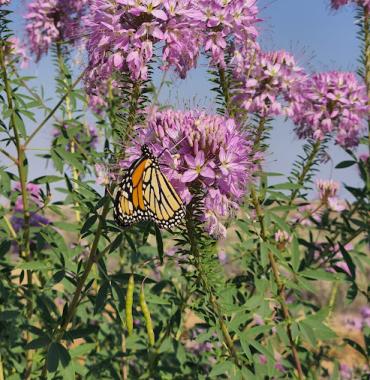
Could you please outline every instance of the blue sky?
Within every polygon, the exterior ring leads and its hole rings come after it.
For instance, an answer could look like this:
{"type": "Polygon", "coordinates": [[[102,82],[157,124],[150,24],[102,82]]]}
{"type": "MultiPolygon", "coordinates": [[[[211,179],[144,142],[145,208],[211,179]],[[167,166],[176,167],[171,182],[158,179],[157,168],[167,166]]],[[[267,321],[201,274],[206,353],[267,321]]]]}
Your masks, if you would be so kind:
{"type": "MultiPolygon", "coordinates": [[[[305,67],[307,71],[322,71],[333,70],[356,71],[359,53],[358,42],[355,37],[357,29],[354,19],[355,10],[350,6],[344,7],[339,11],[331,11],[329,5],[329,0],[260,0],[259,4],[263,21],[260,25],[261,35],[260,43],[264,49],[269,50],[285,49],[293,53],[301,66],[305,67]]],[[[211,85],[207,80],[207,69],[205,61],[201,61],[196,69],[189,73],[185,81],[177,80],[170,76],[174,81],[174,87],[170,92],[166,87],[161,95],[162,100],[183,108],[184,104],[203,106],[209,107],[213,96],[209,91],[211,85]]],[[[271,146],[266,158],[266,165],[268,170],[289,173],[293,162],[297,154],[301,152],[302,142],[297,140],[293,132],[293,127],[290,122],[280,119],[275,121],[271,137],[271,146]]],[[[50,56],[42,59],[38,64],[33,64],[26,70],[26,74],[38,77],[34,83],[35,87],[43,86],[48,97],[50,97],[49,105],[55,104],[53,79],[54,69],[51,64],[50,56]]],[[[337,147],[331,146],[329,152],[333,160],[320,168],[319,177],[336,179],[355,185],[359,183],[353,170],[334,170],[335,164],[347,156],[337,147]]],[[[18,36],[23,37],[23,17],[25,10],[25,0],[13,0],[12,8],[14,12],[14,27],[18,36]]],[[[50,164],[46,169],[45,163],[36,158],[30,169],[30,178],[41,176],[40,169],[51,174],[53,170],[50,164]]],[[[40,136],[35,140],[34,148],[45,148],[50,141],[52,125],[46,127],[40,136]]],[[[43,113],[38,113],[40,119],[43,113]]]]}

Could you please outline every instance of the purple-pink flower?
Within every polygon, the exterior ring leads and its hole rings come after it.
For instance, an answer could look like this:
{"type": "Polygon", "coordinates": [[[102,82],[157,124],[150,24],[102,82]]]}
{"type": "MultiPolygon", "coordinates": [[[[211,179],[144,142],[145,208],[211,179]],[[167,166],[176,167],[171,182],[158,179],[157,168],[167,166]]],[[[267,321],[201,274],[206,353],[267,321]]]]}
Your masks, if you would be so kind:
{"type": "Polygon", "coordinates": [[[29,61],[29,57],[26,50],[26,45],[20,41],[18,37],[12,36],[14,37],[10,37],[7,41],[7,43],[5,46],[5,62],[7,65],[13,63],[19,63],[21,69],[28,67],[29,61]]]}
{"type": "Polygon", "coordinates": [[[370,9],[370,0],[331,0],[331,7],[336,10],[345,5],[352,4],[357,4],[364,7],[365,8],[370,9]]]}
{"type": "Polygon", "coordinates": [[[215,115],[211,115],[198,111],[179,111],[167,110],[165,111],[150,111],[147,125],[140,125],[136,127],[137,133],[133,146],[127,149],[128,160],[122,163],[122,167],[128,167],[130,163],[141,155],[141,145],[145,143],[149,145],[155,155],[160,157],[161,168],[186,204],[190,203],[195,186],[201,188],[204,193],[204,209],[203,220],[207,231],[215,237],[226,236],[224,222],[235,214],[246,192],[248,183],[252,180],[252,176],[256,168],[253,162],[252,143],[247,134],[239,129],[233,119],[215,115]],[[226,154],[226,152],[233,152],[233,154],[226,154]]]}
{"type": "Polygon", "coordinates": [[[73,42],[79,39],[82,33],[81,29],[81,25],[88,1],[89,0],[33,0],[28,6],[28,12],[25,17],[26,21],[26,29],[30,45],[30,50],[36,57],[37,62],[43,55],[47,53],[51,45],[56,42],[66,41],[73,42]]]}
{"type": "Polygon", "coordinates": [[[318,179],[316,182],[316,186],[319,193],[319,197],[321,202],[326,205],[329,209],[333,211],[340,212],[347,208],[345,202],[337,197],[337,193],[339,189],[340,185],[337,181],[330,180],[326,180],[318,179]]]}
{"type": "MultiPolygon", "coordinates": [[[[109,83],[115,72],[128,73],[133,81],[147,80],[148,66],[151,61],[157,60],[163,69],[174,68],[181,78],[185,77],[188,71],[196,66],[201,50],[209,55],[211,64],[221,67],[225,66],[224,58],[227,41],[240,51],[244,51],[246,45],[253,47],[257,45],[255,41],[258,33],[256,27],[258,10],[254,0],[238,0],[222,2],[218,0],[205,1],[201,0],[190,1],[162,0],[121,0],[114,2],[107,0],[92,0],[91,9],[87,22],[89,33],[87,45],[89,63],[85,81],[88,94],[96,98],[103,98],[100,103],[104,102],[105,93],[99,90],[103,83],[109,83]]],[[[112,82],[109,86],[113,87],[119,83],[112,82]]]]}
{"type": "Polygon", "coordinates": [[[266,53],[256,49],[243,56],[236,52],[232,61],[234,68],[234,77],[240,84],[235,91],[234,101],[244,111],[257,113],[264,117],[283,114],[291,114],[290,106],[293,100],[298,101],[300,98],[300,85],[306,80],[306,76],[302,69],[297,65],[293,57],[289,53],[282,51],[266,53]]]}
{"type": "Polygon", "coordinates": [[[365,86],[359,83],[353,73],[339,72],[333,72],[315,74],[309,79],[303,82],[300,90],[301,96],[294,100],[292,104],[290,116],[296,125],[296,131],[299,138],[312,138],[316,140],[322,140],[326,135],[334,136],[337,144],[347,148],[358,145],[361,134],[364,128],[365,120],[368,114],[367,98],[365,86]]]}
{"type": "Polygon", "coordinates": [[[10,4],[10,1],[12,0],[0,0],[0,5],[6,5],[10,4]]]}
{"type": "MultiPolygon", "coordinates": [[[[30,226],[38,227],[50,224],[49,219],[38,213],[38,209],[41,207],[43,202],[41,192],[41,188],[38,184],[28,183],[26,187],[28,197],[29,201],[30,213],[30,218],[29,220],[30,226]]],[[[19,182],[14,185],[14,190],[19,193],[18,197],[16,199],[15,204],[13,210],[14,212],[11,218],[11,222],[14,229],[17,232],[23,228],[24,224],[24,219],[23,214],[24,210],[22,196],[20,195],[21,191],[21,186],[19,182]]]]}

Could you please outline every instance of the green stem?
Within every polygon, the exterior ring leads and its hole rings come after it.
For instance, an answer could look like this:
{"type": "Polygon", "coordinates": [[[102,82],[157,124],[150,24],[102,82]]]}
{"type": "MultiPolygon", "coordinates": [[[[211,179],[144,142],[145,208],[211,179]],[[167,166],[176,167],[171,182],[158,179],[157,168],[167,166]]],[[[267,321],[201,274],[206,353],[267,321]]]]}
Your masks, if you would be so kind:
{"type": "Polygon", "coordinates": [[[218,71],[220,83],[221,90],[224,98],[225,108],[225,110],[230,117],[233,117],[233,112],[231,103],[231,99],[229,91],[229,84],[227,78],[227,74],[224,68],[219,68],[218,71]]]}
{"type": "MultiPolygon", "coordinates": [[[[273,274],[274,279],[277,286],[278,292],[278,299],[287,328],[287,333],[292,353],[299,379],[303,380],[304,376],[296,345],[294,341],[291,326],[291,319],[288,307],[287,306],[283,282],[282,282],[278,266],[273,253],[269,250],[268,256],[271,267],[273,274]]],[[[263,241],[267,242],[268,238],[266,235],[266,231],[264,223],[264,219],[259,201],[254,186],[252,186],[251,193],[252,201],[256,211],[256,215],[260,225],[261,233],[261,237],[263,241]]]]}
{"type": "Polygon", "coordinates": [[[333,284],[330,295],[328,305],[329,311],[327,316],[327,320],[329,320],[332,314],[334,309],[338,291],[339,283],[338,281],[335,281],[333,284]]]}
{"type": "MultiPolygon", "coordinates": [[[[8,77],[5,62],[4,52],[2,46],[0,46],[0,63],[8,105],[8,108],[10,112],[10,124],[14,134],[14,141],[17,152],[17,159],[16,161],[18,172],[21,189],[21,194],[23,206],[23,214],[24,220],[22,245],[21,246],[20,253],[26,261],[30,261],[32,259],[30,249],[30,218],[27,187],[27,159],[25,153],[25,146],[22,144],[20,135],[17,127],[16,112],[16,108],[13,102],[13,92],[8,77]]],[[[32,351],[28,349],[26,356],[26,364],[25,379],[28,379],[32,368],[32,351]]],[[[27,319],[30,320],[33,314],[33,307],[32,296],[27,297],[26,310],[27,319]]],[[[32,285],[32,272],[27,269],[27,286],[29,291],[31,291],[32,285]]],[[[26,337],[28,343],[32,337],[27,330],[26,337]]]]}
{"type": "MultiPolygon", "coordinates": [[[[61,77],[64,84],[64,91],[68,91],[67,71],[66,64],[64,60],[63,53],[61,46],[59,42],[56,43],[58,63],[59,68],[61,77]]],[[[65,108],[67,116],[69,122],[72,118],[72,110],[70,96],[70,92],[65,99],[65,104],[66,104],[65,108]]],[[[79,174],[77,170],[74,166],[71,165],[72,175],[74,182],[73,187],[75,191],[78,191],[78,186],[79,174]]],[[[75,212],[77,224],[81,222],[81,214],[79,210],[79,206],[78,202],[75,202],[75,212]]],[[[75,153],[75,147],[74,138],[70,143],[70,149],[71,153],[75,153]]]]}
{"type": "MultiPolygon", "coordinates": [[[[365,82],[367,87],[368,103],[370,106],[370,14],[368,6],[364,6],[364,26],[363,24],[364,32],[364,49],[365,71],[365,82]]],[[[368,119],[368,143],[369,153],[370,151],[370,116],[368,119]]]]}
{"type": "Polygon", "coordinates": [[[77,85],[82,79],[85,73],[85,71],[80,74],[80,75],[72,84],[50,112],[45,118],[31,134],[27,139],[24,145],[25,149],[28,146],[33,139],[38,133],[46,124],[59,108],[77,85]]]}
{"type": "Polygon", "coordinates": [[[5,378],[4,379],[4,374],[3,363],[1,355],[0,356],[0,380],[4,380],[5,378]]]}
{"type": "MultiPolygon", "coordinates": [[[[98,249],[98,244],[103,231],[103,226],[105,222],[106,217],[109,211],[110,200],[111,199],[107,198],[103,207],[102,212],[99,218],[99,222],[96,230],[94,239],[92,243],[89,256],[85,264],[85,268],[82,274],[78,279],[75,291],[71,302],[68,307],[68,311],[63,323],[59,328],[55,329],[52,335],[53,339],[53,342],[58,342],[62,340],[70,322],[72,322],[75,315],[76,310],[81,300],[81,294],[86,281],[90,273],[94,263],[99,260],[99,255],[97,255],[98,249]]],[[[45,363],[42,374],[41,378],[46,378],[47,368],[47,364],[45,363]]],[[[102,252],[105,253],[106,249],[102,252]]]]}
{"type": "Polygon", "coordinates": [[[226,324],[224,316],[222,314],[220,305],[218,303],[213,291],[207,282],[207,278],[202,269],[200,259],[200,254],[194,231],[195,227],[192,218],[191,204],[187,209],[186,224],[186,228],[190,244],[190,253],[195,259],[195,266],[198,272],[200,281],[204,290],[208,293],[211,306],[213,311],[217,318],[223,337],[223,339],[229,353],[237,367],[241,368],[241,366],[234,343],[231,337],[226,324]]]}
{"type": "Polygon", "coordinates": [[[259,119],[259,123],[256,130],[255,134],[255,138],[254,142],[253,151],[256,152],[260,149],[260,145],[263,138],[264,128],[265,130],[266,117],[262,116],[260,116],[259,119]]]}
{"type": "Polygon", "coordinates": [[[295,200],[300,191],[300,189],[303,185],[306,179],[306,177],[311,168],[315,161],[315,159],[320,150],[321,143],[320,141],[316,141],[313,146],[313,148],[308,158],[306,163],[302,169],[302,171],[299,176],[298,179],[297,184],[297,188],[292,191],[288,204],[288,206],[291,206],[295,200]]]}

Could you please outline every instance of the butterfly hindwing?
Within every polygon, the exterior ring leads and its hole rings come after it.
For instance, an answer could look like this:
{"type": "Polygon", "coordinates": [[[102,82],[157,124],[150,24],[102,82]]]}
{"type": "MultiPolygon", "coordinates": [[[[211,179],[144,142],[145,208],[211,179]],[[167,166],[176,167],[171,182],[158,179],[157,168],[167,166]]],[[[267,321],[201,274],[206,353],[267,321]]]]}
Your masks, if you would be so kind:
{"type": "Polygon", "coordinates": [[[114,215],[117,223],[125,227],[144,220],[153,220],[162,228],[172,228],[180,223],[185,214],[184,206],[176,191],[160,169],[157,158],[149,151],[148,147],[144,145],[142,149],[143,154],[139,159],[135,161],[125,173],[115,196],[114,209],[114,215]]]}

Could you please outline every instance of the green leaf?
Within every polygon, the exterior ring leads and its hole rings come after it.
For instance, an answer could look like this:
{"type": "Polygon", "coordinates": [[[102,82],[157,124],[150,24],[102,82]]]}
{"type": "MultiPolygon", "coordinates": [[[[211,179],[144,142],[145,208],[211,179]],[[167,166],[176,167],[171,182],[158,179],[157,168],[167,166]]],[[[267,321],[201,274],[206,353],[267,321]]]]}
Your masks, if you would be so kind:
{"type": "Polygon", "coordinates": [[[231,374],[232,369],[233,371],[234,365],[233,363],[229,361],[225,361],[225,362],[218,363],[214,365],[209,375],[210,378],[222,375],[226,375],[227,372],[230,376],[231,374]]]}
{"type": "Polygon", "coordinates": [[[70,232],[78,232],[78,227],[76,224],[64,222],[53,222],[53,225],[58,228],[62,230],[64,230],[70,232]]]}
{"type": "Polygon", "coordinates": [[[110,246],[109,253],[111,253],[113,252],[121,246],[123,239],[123,234],[121,233],[119,233],[114,240],[110,246]]]}
{"type": "Polygon", "coordinates": [[[33,271],[47,270],[51,269],[51,266],[45,263],[46,262],[36,261],[32,261],[30,262],[24,262],[17,266],[18,269],[27,270],[35,270],[33,271]]]}
{"type": "Polygon", "coordinates": [[[46,358],[47,370],[52,373],[56,371],[58,367],[59,361],[59,352],[58,343],[54,342],[50,344],[47,354],[46,358]]]}
{"type": "Polygon", "coordinates": [[[160,261],[161,264],[163,264],[163,259],[164,253],[163,246],[163,242],[161,234],[159,227],[155,224],[155,231],[156,239],[158,254],[160,261]]]}
{"type": "Polygon", "coordinates": [[[106,302],[107,296],[108,296],[109,284],[108,282],[105,282],[100,288],[98,292],[96,297],[95,302],[94,314],[96,314],[102,310],[106,302]]]}
{"type": "Polygon", "coordinates": [[[6,254],[10,249],[12,244],[10,240],[3,240],[0,244],[0,256],[2,256],[6,254]]]}
{"type": "Polygon", "coordinates": [[[58,182],[64,179],[64,177],[61,177],[52,175],[48,175],[46,176],[42,176],[37,178],[31,181],[34,183],[38,184],[42,184],[58,182]]]}
{"type": "Polygon", "coordinates": [[[32,349],[37,349],[45,347],[50,343],[50,339],[47,337],[40,337],[33,340],[26,345],[26,348],[27,350],[32,349]]]}
{"type": "Polygon", "coordinates": [[[81,357],[82,357],[94,350],[96,348],[96,344],[94,343],[84,343],[86,344],[82,344],[70,350],[70,354],[72,358],[81,357]]]}
{"type": "Polygon", "coordinates": [[[317,269],[307,269],[300,274],[303,276],[311,279],[320,280],[333,281],[337,279],[337,275],[326,271],[323,269],[319,268],[317,269]]]}
{"type": "Polygon", "coordinates": [[[302,320],[299,324],[299,327],[305,337],[310,343],[312,347],[315,347],[316,345],[316,339],[314,331],[309,324],[307,324],[303,321],[302,320]]]}
{"type": "Polygon", "coordinates": [[[19,311],[17,310],[5,310],[1,312],[0,313],[0,321],[2,321],[13,320],[17,318],[19,314],[19,311]]]}
{"type": "Polygon", "coordinates": [[[356,161],[350,160],[345,160],[347,161],[343,161],[337,164],[335,168],[338,169],[347,168],[354,165],[355,163],[356,165],[356,161]]]}
{"type": "Polygon", "coordinates": [[[350,270],[351,276],[353,280],[356,278],[356,267],[351,257],[347,251],[341,243],[339,243],[341,253],[342,253],[343,258],[348,266],[349,270],[350,270]]]}
{"type": "Polygon", "coordinates": [[[287,183],[282,183],[270,186],[269,189],[280,190],[292,190],[299,189],[302,187],[298,184],[293,183],[289,182],[285,182],[287,183]]]}
{"type": "Polygon", "coordinates": [[[297,272],[299,268],[300,260],[300,254],[298,240],[296,237],[297,236],[293,236],[291,247],[292,261],[292,267],[295,272],[297,272]]]}
{"type": "Polygon", "coordinates": [[[81,235],[83,235],[90,230],[90,229],[95,223],[98,218],[99,217],[95,214],[94,214],[87,218],[84,224],[81,229],[81,235]]]}
{"type": "Polygon", "coordinates": [[[362,347],[361,345],[360,345],[356,342],[351,339],[347,338],[344,338],[344,341],[357,351],[362,355],[364,356],[365,360],[368,360],[368,357],[366,352],[362,347]]]}
{"type": "Polygon", "coordinates": [[[57,342],[57,346],[59,354],[59,359],[62,364],[63,367],[67,367],[71,360],[71,357],[68,351],[62,344],[58,343],[57,342]]]}

